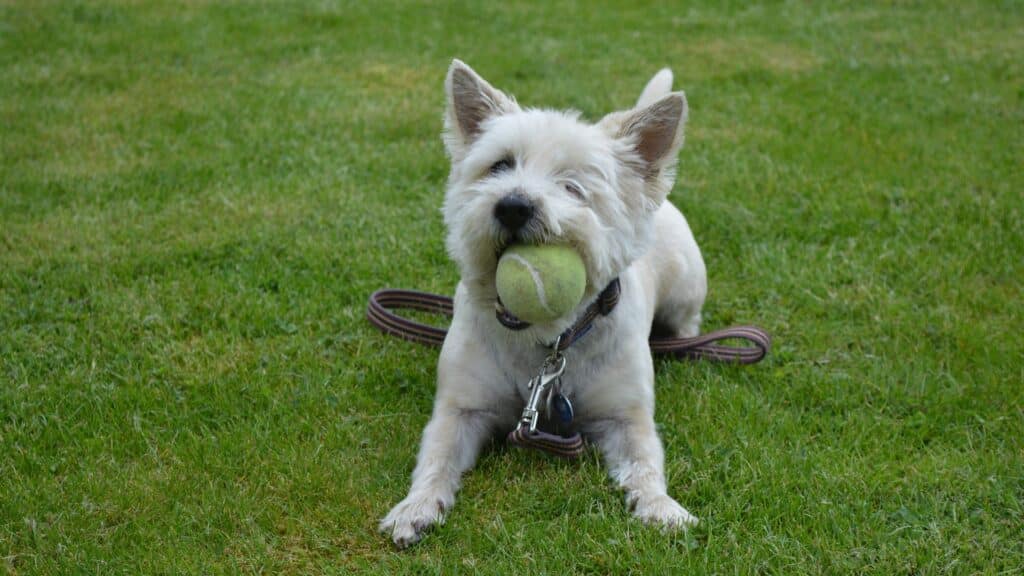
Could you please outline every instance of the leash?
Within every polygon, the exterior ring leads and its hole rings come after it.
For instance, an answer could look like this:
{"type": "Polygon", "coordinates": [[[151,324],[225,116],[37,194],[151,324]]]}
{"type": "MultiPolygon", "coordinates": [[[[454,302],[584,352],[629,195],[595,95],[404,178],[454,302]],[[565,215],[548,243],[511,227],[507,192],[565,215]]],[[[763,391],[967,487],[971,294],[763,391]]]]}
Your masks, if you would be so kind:
{"type": "MultiPolygon", "coordinates": [[[[654,354],[682,359],[701,360],[738,364],[753,364],[763,359],[770,350],[771,338],[763,329],[753,326],[733,326],[689,338],[651,337],[649,341],[651,350],[654,354]],[[719,343],[731,339],[748,341],[753,346],[732,346],[719,343]]],[[[453,313],[453,302],[451,297],[418,291],[398,289],[380,289],[370,296],[367,313],[368,321],[383,332],[410,341],[430,346],[441,347],[448,330],[410,320],[396,314],[391,310],[410,309],[451,317],[453,313]]],[[[562,350],[571,342],[567,341],[562,350]]]]}
{"type": "MultiPolygon", "coordinates": [[[[564,351],[587,333],[597,317],[610,314],[618,302],[621,288],[616,278],[600,294],[575,323],[556,339],[538,373],[527,385],[531,392],[517,427],[506,437],[511,445],[538,449],[559,457],[573,459],[586,449],[582,437],[578,432],[565,436],[544,431],[537,427],[542,411],[548,423],[569,425],[573,419],[572,403],[561,392],[561,378],[566,366],[564,351]]],[[[736,326],[715,331],[691,338],[650,338],[649,342],[652,353],[681,359],[706,360],[726,363],[749,364],[761,361],[770,349],[770,336],[761,329],[753,326],[736,326]],[[719,343],[731,339],[745,340],[754,346],[732,346],[719,343]]],[[[454,301],[449,297],[417,291],[396,289],[381,289],[370,296],[367,314],[368,320],[382,332],[425,345],[442,346],[448,330],[407,319],[391,311],[397,309],[411,309],[452,317],[454,301]]],[[[522,330],[530,326],[508,312],[499,300],[496,307],[496,319],[509,330],[522,330]]]]}

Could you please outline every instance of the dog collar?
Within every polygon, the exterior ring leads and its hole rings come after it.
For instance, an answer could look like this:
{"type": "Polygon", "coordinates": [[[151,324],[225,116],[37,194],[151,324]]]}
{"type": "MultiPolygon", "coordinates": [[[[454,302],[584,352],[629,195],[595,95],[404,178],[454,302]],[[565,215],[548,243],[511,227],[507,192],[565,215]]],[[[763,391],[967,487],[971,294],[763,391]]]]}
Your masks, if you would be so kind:
{"type": "MultiPolygon", "coordinates": [[[[621,286],[619,278],[615,278],[605,287],[594,302],[590,304],[576,322],[562,333],[552,346],[557,346],[557,351],[563,351],[572,345],[586,334],[591,328],[595,319],[599,316],[606,316],[611,313],[619,301],[621,286]]],[[[531,324],[521,320],[509,312],[498,297],[496,304],[496,319],[505,327],[514,331],[519,331],[528,328],[531,324]]]]}

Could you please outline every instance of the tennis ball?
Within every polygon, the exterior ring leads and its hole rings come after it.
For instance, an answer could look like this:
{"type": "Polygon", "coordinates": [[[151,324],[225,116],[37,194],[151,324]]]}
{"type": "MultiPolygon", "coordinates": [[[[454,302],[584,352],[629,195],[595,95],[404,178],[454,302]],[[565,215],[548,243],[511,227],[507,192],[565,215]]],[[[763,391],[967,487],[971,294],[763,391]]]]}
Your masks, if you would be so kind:
{"type": "Polygon", "coordinates": [[[498,263],[496,274],[496,287],[502,303],[509,312],[521,320],[531,323],[544,323],[560,318],[573,310],[582,299],[586,285],[586,271],[581,256],[570,247],[562,245],[511,245],[502,255],[498,263]]]}

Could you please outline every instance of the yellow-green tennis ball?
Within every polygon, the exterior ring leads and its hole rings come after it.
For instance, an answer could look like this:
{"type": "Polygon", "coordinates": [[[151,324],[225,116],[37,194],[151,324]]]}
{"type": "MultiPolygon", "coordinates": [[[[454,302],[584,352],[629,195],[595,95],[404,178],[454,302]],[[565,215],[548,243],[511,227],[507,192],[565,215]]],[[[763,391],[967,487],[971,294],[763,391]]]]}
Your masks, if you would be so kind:
{"type": "Polygon", "coordinates": [[[514,245],[506,249],[499,260],[496,273],[496,286],[501,302],[509,312],[521,320],[531,323],[544,323],[560,318],[575,309],[582,299],[586,285],[586,271],[581,256],[570,247],[562,245],[514,245]]]}

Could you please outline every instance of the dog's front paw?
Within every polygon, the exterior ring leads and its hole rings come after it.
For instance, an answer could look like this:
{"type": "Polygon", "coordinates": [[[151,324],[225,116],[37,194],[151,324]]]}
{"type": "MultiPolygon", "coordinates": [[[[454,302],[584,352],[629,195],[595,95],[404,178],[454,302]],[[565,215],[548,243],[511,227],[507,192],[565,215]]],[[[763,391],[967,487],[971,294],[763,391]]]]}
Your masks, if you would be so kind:
{"type": "Polygon", "coordinates": [[[424,532],[436,523],[443,523],[446,504],[442,498],[410,494],[401,502],[394,507],[379,524],[379,531],[386,533],[390,532],[395,545],[401,548],[405,548],[419,541],[422,537],[424,532]]]}
{"type": "Polygon", "coordinates": [[[661,525],[664,529],[676,530],[689,528],[698,524],[699,519],[690,513],[667,494],[661,494],[653,496],[634,496],[630,501],[634,516],[645,523],[661,525]]]}

